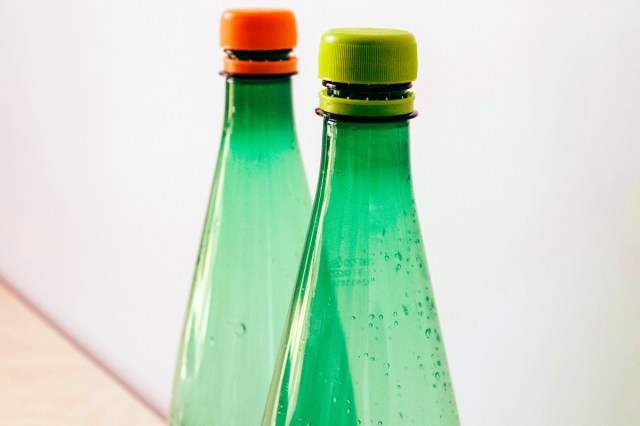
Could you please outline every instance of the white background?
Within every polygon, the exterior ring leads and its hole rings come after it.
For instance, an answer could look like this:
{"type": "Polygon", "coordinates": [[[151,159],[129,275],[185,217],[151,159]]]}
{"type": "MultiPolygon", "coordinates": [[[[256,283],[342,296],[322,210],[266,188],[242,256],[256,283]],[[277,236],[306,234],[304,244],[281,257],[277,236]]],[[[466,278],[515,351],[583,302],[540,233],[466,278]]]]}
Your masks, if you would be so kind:
{"type": "MultiPolygon", "coordinates": [[[[315,188],[320,152],[321,120],[313,114],[321,82],[315,77],[317,44],[323,29],[350,26],[399,27],[414,32],[419,42],[420,70],[415,89],[420,116],[412,122],[412,154],[415,189],[461,417],[466,425],[640,425],[640,3],[636,0],[550,0],[290,1],[268,4],[293,8],[298,16],[300,73],[295,79],[295,107],[300,144],[311,188],[315,188]]],[[[222,55],[217,45],[218,18],[224,7],[267,5],[256,2],[81,0],[0,0],[0,273],[163,412],[167,411],[176,350],[221,130],[224,81],[219,75],[222,55]]]]}

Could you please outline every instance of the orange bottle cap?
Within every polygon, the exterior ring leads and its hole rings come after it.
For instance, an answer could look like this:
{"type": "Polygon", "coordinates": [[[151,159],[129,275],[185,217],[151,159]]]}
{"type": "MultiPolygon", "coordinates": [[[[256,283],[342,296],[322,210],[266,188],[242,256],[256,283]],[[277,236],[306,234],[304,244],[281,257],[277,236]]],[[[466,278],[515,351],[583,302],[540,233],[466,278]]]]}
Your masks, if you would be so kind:
{"type": "MultiPolygon", "coordinates": [[[[292,11],[280,9],[229,9],[222,14],[220,28],[220,46],[226,50],[258,51],[289,50],[293,49],[297,43],[297,35],[295,17],[292,11]]],[[[229,73],[242,74],[290,74],[296,72],[297,59],[293,56],[283,60],[271,61],[239,60],[226,57],[224,63],[224,71],[229,73]]]]}

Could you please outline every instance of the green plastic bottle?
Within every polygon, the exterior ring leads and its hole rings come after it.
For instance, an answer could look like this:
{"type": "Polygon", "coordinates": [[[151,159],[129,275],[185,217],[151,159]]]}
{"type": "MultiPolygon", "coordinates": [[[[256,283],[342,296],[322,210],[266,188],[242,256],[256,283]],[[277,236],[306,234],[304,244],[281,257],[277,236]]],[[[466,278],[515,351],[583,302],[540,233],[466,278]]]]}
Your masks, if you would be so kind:
{"type": "Polygon", "coordinates": [[[411,86],[417,75],[417,48],[413,35],[405,31],[374,29],[337,29],[326,32],[322,38],[319,57],[319,76],[324,82],[318,113],[324,117],[323,154],[317,193],[303,257],[263,420],[263,425],[459,425],[459,420],[418,222],[412,187],[409,157],[409,120],[415,116],[411,86]]]}
{"type": "Polygon", "coordinates": [[[295,44],[295,21],[292,12],[273,10],[233,10],[222,15],[221,44],[227,53],[224,68],[226,79],[226,105],[223,134],[183,332],[175,376],[169,424],[179,426],[251,425],[260,423],[271,379],[311,211],[310,199],[295,134],[292,111],[291,76],[295,71],[295,58],[288,55],[295,44]]]}

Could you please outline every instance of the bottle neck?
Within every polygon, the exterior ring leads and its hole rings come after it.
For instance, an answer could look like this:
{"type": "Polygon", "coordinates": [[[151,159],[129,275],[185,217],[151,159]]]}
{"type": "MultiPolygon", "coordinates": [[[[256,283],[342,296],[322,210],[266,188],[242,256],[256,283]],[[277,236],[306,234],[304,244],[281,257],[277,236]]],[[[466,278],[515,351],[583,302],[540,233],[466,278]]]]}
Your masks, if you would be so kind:
{"type": "Polygon", "coordinates": [[[291,77],[287,75],[267,76],[262,75],[242,76],[227,76],[226,83],[225,131],[229,131],[253,134],[261,134],[277,132],[294,132],[291,85],[291,77]]]}
{"type": "Polygon", "coordinates": [[[235,50],[229,49],[224,51],[228,58],[232,60],[251,61],[281,61],[291,59],[291,49],[261,51],[249,50],[235,50]]]}
{"type": "Polygon", "coordinates": [[[406,118],[413,118],[418,114],[413,110],[414,96],[411,90],[411,83],[391,84],[355,84],[326,81],[322,84],[326,87],[319,94],[320,106],[317,111],[319,115],[340,118],[345,121],[374,122],[402,120],[406,118]]]}
{"type": "Polygon", "coordinates": [[[297,68],[297,58],[291,55],[291,50],[286,49],[284,50],[256,51],[257,50],[225,50],[225,57],[223,61],[223,65],[224,73],[228,75],[261,77],[259,76],[284,76],[296,74],[297,68]]]}
{"type": "Polygon", "coordinates": [[[326,89],[329,96],[340,98],[360,100],[394,100],[407,98],[411,91],[412,83],[392,84],[351,84],[327,81],[321,82],[326,89]]]}
{"type": "Polygon", "coordinates": [[[409,151],[409,123],[408,119],[385,122],[354,123],[330,118],[324,118],[324,147],[320,186],[324,185],[324,190],[330,191],[330,197],[353,197],[379,206],[392,204],[405,205],[410,200],[413,205],[409,151]]]}

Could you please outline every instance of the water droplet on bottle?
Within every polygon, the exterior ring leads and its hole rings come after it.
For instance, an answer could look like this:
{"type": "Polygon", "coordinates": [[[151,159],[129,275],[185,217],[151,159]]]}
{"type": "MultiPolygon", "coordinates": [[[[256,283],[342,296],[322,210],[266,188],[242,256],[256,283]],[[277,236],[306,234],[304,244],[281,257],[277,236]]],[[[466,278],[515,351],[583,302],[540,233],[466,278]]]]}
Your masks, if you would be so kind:
{"type": "Polygon", "coordinates": [[[402,418],[404,417],[402,412],[397,413],[399,414],[400,419],[404,419],[402,418]]]}
{"type": "Polygon", "coordinates": [[[398,272],[401,270],[402,266],[402,265],[398,263],[395,268],[395,271],[398,272]]]}
{"type": "Polygon", "coordinates": [[[427,328],[425,331],[425,336],[428,338],[432,337],[431,336],[431,332],[432,332],[431,328],[427,328]]]}
{"type": "Polygon", "coordinates": [[[375,319],[375,315],[374,314],[370,314],[369,317],[370,321],[371,320],[375,319]]]}
{"type": "Polygon", "coordinates": [[[397,384],[396,388],[399,389],[401,389],[401,385],[399,384],[397,384]]]}
{"type": "Polygon", "coordinates": [[[407,316],[409,315],[408,307],[406,305],[402,305],[403,311],[406,317],[407,316]]]}
{"type": "Polygon", "coordinates": [[[437,362],[438,367],[439,366],[441,366],[441,362],[439,359],[437,362]]]}
{"type": "Polygon", "coordinates": [[[377,317],[381,320],[384,318],[382,314],[381,314],[377,317]]]}
{"type": "Polygon", "coordinates": [[[241,336],[245,335],[247,329],[245,324],[241,322],[236,329],[235,333],[237,336],[241,336]]]}
{"type": "Polygon", "coordinates": [[[397,326],[398,326],[398,321],[394,321],[394,325],[397,326]]]}
{"type": "Polygon", "coordinates": [[[353,320],[357,319],[355,318],[357,317],[352,315],[351,319],[352,317],[352,321],[353,320]]]}
{"type": "Polygon", "coordinates": [[[397,312],[393,312],[393,316],[396,317],[398,316],[398,313],[397,312]]]}
{"type": "Polygon", "coordinates": [[[348,415],[349,414],[351,413],[351,408],[349,407],[348,406],[346,411],[348,415]]]}
{"type": "Polygon", "coordinates": [[[336,403],[337,401],[337,397],[334,396],[333,398],[333,402],[336,403]]]}
{"type": "Polygon", "coordinates": [[[423,364],[420,364],[419,367],[422,371],[423,370],[425,369],[423,364]]]}
{"type": "Polygon", "coordinates": [[[367,324],[369,325],[369,328],[373,328],[373,324],[371,323],[367,324]]]}
{"type": "Polygon", "coordinates": [[[391,364],[388,362],[387,361],[384,365],[384,367],[388,369],[389,367],[390,369],[391,364]]]}
{"type": "Polygon", "coordinates": [[[402,261],[402,255],[399,251],[395,253],[396,260],[397,259],[399,259],[397,260],[402,261]]]}
{"type": "Polygon", "coordinates": [[[382,426],[383,424],[383,422],[382,421],[378,421],[378,426],[382,426]]]}
{"type": "Polygon", "coordinates": [[[435,376],[436,380],[439,380],[440,379],[440,375],[439,372],[436,372],[434,376],[435,376]]]}
{"type": "Polygon", "coordinates": [[[385,261],[389,261],[390,260],[390,256],[387,254],[385,254],[384,259],[385,261]]]}

